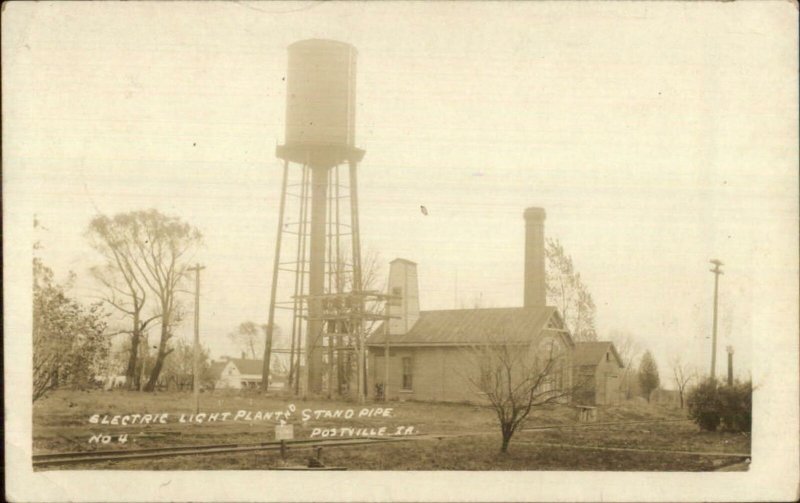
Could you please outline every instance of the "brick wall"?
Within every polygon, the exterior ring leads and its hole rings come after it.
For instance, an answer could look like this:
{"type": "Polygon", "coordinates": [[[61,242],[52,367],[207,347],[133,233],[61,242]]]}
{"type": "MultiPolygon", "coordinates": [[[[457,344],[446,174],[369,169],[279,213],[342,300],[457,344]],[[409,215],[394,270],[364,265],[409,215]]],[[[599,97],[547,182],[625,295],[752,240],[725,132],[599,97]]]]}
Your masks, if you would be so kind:
{"type": "MultiPolygon", "coordinates": [[[[476,380],[478,371],[474,358],[462,347],[410,347],[406,348],[396,347],[390,348],[388,399],[455,402],[472,402],[479,403],[485,401],[469,379],[476,380]],[[412,385],[410,390],[402,389],[403,379],[403,358],[410,358],[412,371],[412,385]]],[[[369,395],[375,397],[376,384],[385,382],[384,349],[379,347],[371,347],[369,354],[369,395]]],[[[570,371],[571,358],[568,354],[564,363],[563,386],[569,388],[572,384],[572,375],[570,371]]]]}
{"type": "MultiPolygon", "coordinates": [[[[388,398],[401,400],[442,401],[456,402],[471,401],[475,402],[480,401],[480,395],[474,390],[467,376],[474,371],[474,364],[462,348],[440,347],[417,347],[413,348],[391,348],[389,360],[389,377],[388,398]],[[403,377],[402,358],[411,358],[412,385],[410,390],[402,389],[403,377]]],[[[370,395],[375,397],[375,385],[385,381],[384,352],[383,348],[371,348],[369,356],[370,380],[370,395]]]]}

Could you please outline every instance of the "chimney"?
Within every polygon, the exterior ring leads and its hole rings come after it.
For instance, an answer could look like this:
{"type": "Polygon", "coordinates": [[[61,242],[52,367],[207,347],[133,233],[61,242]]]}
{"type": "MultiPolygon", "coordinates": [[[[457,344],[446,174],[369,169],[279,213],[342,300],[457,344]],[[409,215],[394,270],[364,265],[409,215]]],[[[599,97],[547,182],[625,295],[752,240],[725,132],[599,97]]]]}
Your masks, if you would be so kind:
{"type": "Polygon", "coordinates": [[[546,306],[545,252],[544,247],[544,222],[546,215],[544,208],[532,207],[524,211],[526,241],[525,248],[524,297],[524,307],[546,306]]]}
{"type": "Polygon", "coordinates": [[[419,318],[419,300],[417,270],[417,264],[406,259],[398,258],[390,262],[388,289],[388,294],[401,297],[388,300],[388,314],[392,317],[389,321],[389,335],[405,334],[410,330],[419,318]]]}

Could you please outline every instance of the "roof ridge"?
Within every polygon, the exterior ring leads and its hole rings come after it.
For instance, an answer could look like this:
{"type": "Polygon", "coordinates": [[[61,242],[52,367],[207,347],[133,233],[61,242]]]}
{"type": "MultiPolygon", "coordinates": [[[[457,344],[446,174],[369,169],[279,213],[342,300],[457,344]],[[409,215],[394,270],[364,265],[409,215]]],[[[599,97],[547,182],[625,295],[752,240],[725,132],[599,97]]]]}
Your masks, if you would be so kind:
{"type": "Polygon", "coordinates": [[[421,310],[420,313],[442,312],[446,312],[451,311],[451,312],[460,311],[477,311],[500,310],[522,310],[545,309],[556,309],[555,306],[546,306],[525,306],[503,307],[488,307],[468,308],[446,309],[441,309],[421,310]]]}

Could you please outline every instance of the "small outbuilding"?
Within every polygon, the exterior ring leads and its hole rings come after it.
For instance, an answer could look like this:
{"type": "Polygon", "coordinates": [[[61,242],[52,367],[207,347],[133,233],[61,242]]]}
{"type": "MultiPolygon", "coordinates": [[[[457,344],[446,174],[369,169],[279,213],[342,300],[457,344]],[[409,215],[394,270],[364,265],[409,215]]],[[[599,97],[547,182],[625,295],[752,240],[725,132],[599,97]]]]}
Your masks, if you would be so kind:
{"type": "Polygon", "coordinates": [[[620,375],[624,366],[622,360],[612,342],[608,341],[575,342],[574,357],[574,381],[579,388],[575,395],[575,401],[580,404],[587,405],[612,405],[619,404],[621,395],[620,388],[620,375]]]}

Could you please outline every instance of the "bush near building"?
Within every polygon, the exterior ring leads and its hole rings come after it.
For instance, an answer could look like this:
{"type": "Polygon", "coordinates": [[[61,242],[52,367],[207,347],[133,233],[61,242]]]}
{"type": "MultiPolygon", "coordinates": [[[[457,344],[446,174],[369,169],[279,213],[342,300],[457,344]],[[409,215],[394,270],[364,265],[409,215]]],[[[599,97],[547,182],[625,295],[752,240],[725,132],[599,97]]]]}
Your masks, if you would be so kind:
{"type": "Polygon", "coordinates": [[[726,430],[749,432],[751,431],[752,414],[752,383],[749,381],[741,383],[737,382],[730,386],[721,387],[719,390],[722,406],[721,413],[721,421],[726,430]]]}
{"type": "Polygon", "coordinates": [[[749,432],[751,428],[752,408],[752,382],[736,382],[731,386],[723,386],[715,380],[707,379],[694,388],[690,393],[687,400],[689,416],[701,429],[708,431],[715,431],[721,426],[727,431],[749,432]]]}

